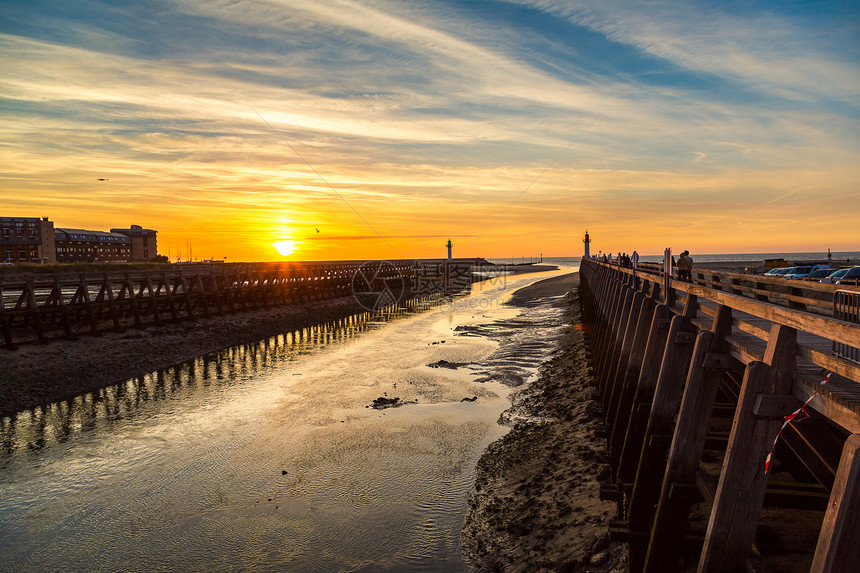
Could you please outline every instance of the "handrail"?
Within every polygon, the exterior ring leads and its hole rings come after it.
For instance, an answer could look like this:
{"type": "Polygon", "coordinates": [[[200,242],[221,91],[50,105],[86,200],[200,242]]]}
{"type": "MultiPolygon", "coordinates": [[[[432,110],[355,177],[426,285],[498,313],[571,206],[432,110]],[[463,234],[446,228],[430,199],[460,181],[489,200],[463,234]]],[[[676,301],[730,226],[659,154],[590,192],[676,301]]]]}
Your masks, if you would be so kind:
{"type": "MultiPolygon", "coordinates": [[[[708,315],[710,309],[703,303],[708,302],[714,305],[721,305],[773,324],[778,324],[853,349],[860,348],[860,324],[777,304],[674,279],[670,283],[669,299],[674,300],[680,293],[697,298],[696,310],[708,315]]],[[[860,391],[860,364],[813,347],[808,342],[798,341],[796,345],[796,355],[810,364],[847,379],[856,384],[860,391]]],[[[810,405],[822,412],[827,411],[837,422],[851,430],[860,432],[860,405],[855,405],[852,400],[847,404],[843,397],[845,390],[824,388],[810,405]]],[[[733,317],[733,325],[753,339],[745,342],[736,335],[729,336],[727,340],[736,359],[746,364],[754,360],[762,360],[763,346],[768,343],[769,330],[741,318],[733,317]]],[[[640,271],[585,259],[580,267],[587,272],[590,267],[603,269],[625,279],[632,284],[633,280],[661,285],[665,282],[662,274],[640,271]]],[[[792,393],[804,401],[816,390],[812,390],[814,380],[806,380],[800,374],[792,393]]],[[[669,306],[676,313],[680,313],[681,306],[676,303],[669,306]]],[[[665,303],[668,293],[661,293],[660,300],[665,303]]],[[[830,291],[845,290],[840,284],[830,291]]]]}

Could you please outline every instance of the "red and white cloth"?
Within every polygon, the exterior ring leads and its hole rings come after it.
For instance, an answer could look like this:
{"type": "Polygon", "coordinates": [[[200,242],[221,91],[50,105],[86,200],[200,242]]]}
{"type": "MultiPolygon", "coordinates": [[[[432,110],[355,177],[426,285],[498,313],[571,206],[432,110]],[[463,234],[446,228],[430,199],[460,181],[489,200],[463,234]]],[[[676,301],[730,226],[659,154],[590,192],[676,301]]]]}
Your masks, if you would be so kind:
{"type": "MultiPolygon", "coordinates": [[[[775,447],[782,432],[789,423],[803,420],[810,417],[805,408],[818,393],[816,390],[807,400],[803,405],[792,413],[784,417],[784,422],[773,443],[772,447],[765,460],[765,474],[769,471],[770,464],[775,447]],[[797,420],[797,417],[802,413],[805,416],[797,420]]],[[[832,372],[828,372],[820,384],[825,385],[829,382],[832,372]]]]}

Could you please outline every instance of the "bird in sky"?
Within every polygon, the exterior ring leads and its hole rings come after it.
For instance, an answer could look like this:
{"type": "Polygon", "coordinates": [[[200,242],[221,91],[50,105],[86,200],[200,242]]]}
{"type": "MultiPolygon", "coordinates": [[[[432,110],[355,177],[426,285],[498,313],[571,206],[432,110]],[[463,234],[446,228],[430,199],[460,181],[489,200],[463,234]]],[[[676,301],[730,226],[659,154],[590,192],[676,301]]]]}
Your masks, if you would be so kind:
{"type": "Polygon", "coordinates": [[[104,178],[97,178],[98,181],[107,181],[110,179],[104,178]]]}
{"type": "Polygon", "coordinates": [[[318,228],[315,229],[318,234],[320,232],[318,228]]]}

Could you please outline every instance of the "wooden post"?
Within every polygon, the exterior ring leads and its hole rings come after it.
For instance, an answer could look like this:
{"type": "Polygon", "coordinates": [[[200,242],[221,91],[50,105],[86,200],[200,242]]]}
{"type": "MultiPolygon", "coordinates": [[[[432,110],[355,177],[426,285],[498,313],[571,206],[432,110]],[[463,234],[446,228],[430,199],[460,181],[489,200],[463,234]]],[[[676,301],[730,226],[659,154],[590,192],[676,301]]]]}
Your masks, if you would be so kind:
{"type": "Polygon", "coordinates": [[[222,316],[224,312],[222,301],[222,294],[218,284],[217,277],[211,269],[210,269],[208,278],[211,282],[211,292],[215,302],[216,308],[216,312],[218,316],[222,316]]]}
{"type": "Polygon", "coordinates": [[[165,295],[167,298],[169,306],[172,319],[175,323],[178,319],[177,311],[175,305],[174,295],[174,290],[170,283],[170,282],[165,271],[163,274],[163,282],[165,289],[165,295]]]}
{"type": "Polygon", "coordinates": [[[107,273],[104,273],[100,296],[106,296],[108,301],[110,315],[113,322],[115,331],[120,332],[123,330],[120,322],[120,315],[111,285],[107,273]]]}
{"type": "Polygon", "coordinates": [[[729,356],[721,353],[724,349],[726,336],[731,332],[732,323],[731,308],[721,305],[717,310],[711,331],[703,331],[698,334],[685,386],[654,521],[644,571],[657,573],[674,569],[679,564],[671,559],[676,541],[683,536],[690,500],[684,493],[695,488],[695,475],[700,462],[722,373],[732,361],[729,356]]]}
{"type": "Polygon", "coordinates": [[[85,309],[90,327],[90,334],[94,335],[98,334],[98,325],[95,316],[90,295],[88,282],[84,274],[79,274],[79,289],[80,297],[84,300],[85,309]]]}
{"type": "Polygon", "coordinates": [[[223,287],[219,290],[223,291],[223,295],[226,299],[228,309],[231,313],[235,311],[232,289],[232,280],[226,270],[222,276],[223,280],[223,287]]]}
{"type": "Polygon", "coordinates": [[[598,332],[595,340],[594,349],[593,370],[597,378],[598,374],[604,354],[611,325],[612,313],[614,307],[612,304],[616,296],[617,283],[613,281],[607,286],[606,297],[599,301],[600,306],[598,316],[598,332]]]}
{"type": "Polygon", "coordinates": [[[54,276],[54,291],[56,294],[57,306],[60,313],[61,322],[65,335],[69,339],[74,339],[71,326],[68,315],[70,311],[66,307],[63,299],[62,286],[57,276],[54,276]]]}
{"type": "Polygon", "coordinates": [[[279,298],[283,306],[289,306],[290,302],[289,273],[288,271],[281,269],[279,276],[279,292],[280,294],[279,298]]]}
{"type": "Polygon", "coordinates": [[[644,294],[630,290],[629,302],[625,310],[625,316],[619,327],[619,339],[614,361],[610,369],[605,404],[605,417],[607,430],[611,432],[614,427],[617,404],[620,398],[635,337],[644,294]]]}
{"type": "Polygon", "coordinates": [[[208,301],[203,279],[200,273],[195,274],[195,281],[197,289],[197,297],[198,307],[202,307],[204,317],[210,317],[208,301]]]}
{"type": "MultiPolygon", "coordinates": [[[[696,307],[695,296],[688,296],[685,315],[675,316],[672,321],[652,403],[628,513],[630,531],[642,535],[647,534],[653,520],[654,512],[658,499],[669,446],[668,436],[672,433],[675,414],[687,365],[695,338],[689,316],[696,307]]],[[[643,540],[633,541],[630,547],[631,570],[640,570],[644,564],[647,547],[643,540]]]]}
{"type": "Polygon", "coordinates": [[[3,294],[3,286],[0,282],[0,327],[2,329],[4,341],[4,346],[8,349],[13,350],[15,347],[13,340],[11,328],[11,322],[8,316],[5,306],[5,302],[3,294]]]}
{"type": "Polygon", "coordinates": [[[609,375],[613,361],[616,356],[616,350],[620,344],[618,338],[624,335],[620,333],[620,325],[624,319],[625,315],[625,311],[632,297],[632,293],[629,288],[625,288],[621,283],[618,283],[616,302],[614,306],[613,317],[608,329],[603,351],[603,355],[600,366],[597,373],[603,399],[605,400],[606,395],[609,384],[609,375]]]}
{"type": "Polygon", "coordinates": [[[271,288],[271,275],[267,273],[258,273],[258,281],[259,297],[262,303],[262,308],[268,308],[271,288]]]}
{"type": "Polygon", "coordinates": [[[687,506],[684,499],[679,499],[684,492],[681,486],[695,485],[695,472],[701,457],[710,418],[710,412],[719,384],[703,384],[704,364],[714,335],[706,330],[698,335],[691,362],[681,407],[675,429],[666,469],[663,480],[654,522],[652,526],[644,571],[651,573],[673,570],[678,567],[677,554],[673,549],[681,535],[677,523],[686,518],[687,506]]]}
{"type": "Polygon", "coordinates": [[[665,351],[670,327],[671,310],[664,304],[655,307],[641,368],[638,378],[628,425],[629,429],[625,437],[618,473],[618,478],[625,483],[632,482],[640,457],[654,391],[659,377],[661,361],[665,351]]]}
{"type": "Polygon", "coordinates": [[[136,328],[143,328],[140,313],[140,302],[135,292],[133,282],[128,273],[126,273],[124,284],[124,289],[126,290],[129,301],[131,311],[133,315],[136,328]]]}
{"type": "Polygon", "coordinates": [[[31,280],[27,279],[25,282],[25,294],[28,308],[36,335],[39,343],[43,344],[47,343],[47,339],[45,336],[40,314],[33,286],[31,280]]]}
{"type": "Polygon", "coordinates": [[[622,323],[619,351],[610,374],[609,382],[611,387],[607,407],[607,426],[611,427],[614,423],[617,403],[619,399],[626,374],[637,330],[644,295],[631,289],[631,298],[625,313],[626,317],[622,323]]]}
{"type": "Polygon", "coordinates": [[[241,309],[243,311],[247,310],[248,304],[246,297],[246,292],[248,288],[246,285],[246,278],[242,271],[238,270],[235,275],[236,287],[236,292],[241,309]]]}
{"type": "Polygon", "coordinates": [[[146,275],[146,284],[149,301],[149,305],[152,310],[153,317],[155,324],[160,325],[161,323],[158,301],[155,290],[153,286],[151,273],[147,272],[146,275]]]}
{"type": "Polygon", "coordinates": [[[860,530],[860,434],[853,434],[847,439],[843,448],[841,459],[816,548],[811,571],[815,573],[853,573],[860,562],[860,546],[857,535],[860,530]]]}
{"type": "Polygon", "coordinates": [[[182,286],[182,300],[186,310],[189,319],[194,319],[194,314],[191,296],[188,286],[187,280],[183,272],[180,271],[179,281],[178,286],[182,286]]]}
{"type": "Polygon", "coordinates": [[[698,569],[700,573],[732,572],[742,570],[744,560],[751,548],[766,489],[768,478],[764,471],[765,459],[782,424],[782,419],[758,418],[755,407],[761,395],[789,396],[791,392],[796,350],[796,330],[776,324],[771,329],[764,362],[750,361],[746,370],[737,407],[698,569]]]}
{"type": "MultiPolygon", "coordinates": [[[[624,300],[616,327],[615,339],[605,367],[603,397],[604,410],[609,411],[612,395],[616,392],[615,385],[617,372],[625,361],[624,347],[631,322],[633,322],[635,292],[628,286],[624,287],[624,300]]],[[[632,334],[630,340],[628,344],[632,344],[632,334]]],[[[605,418],[605,422],[610,421],[605,418]]]]}
{"type": "Polygon", "coordinates": [[[616,405],[613,417],[613,428],[610,435],[609,446],[610,452],[617,458],[621,456],[626,435],[630,427],[631,412],[646,350],[646,346],[650,336],[649,330],[652,325],[656,306],[653,300],[643,296],[642,303],[637,321],[633,344],[621,384],[622,389],[616,405]]]}
{"type": "Polygon", "coordinates": [[[595,371],[599,379],[603,360],[606,358],[610,344],[609,341],[611,339],[613,322],[618,305],[616,304],[621,290],[621,284],[615,281],[611,281],[610,287],[607,293],[608,295],[604,304],[602,324],[602,329],[596,348],[597,352],[596,356],[595,371]]]}

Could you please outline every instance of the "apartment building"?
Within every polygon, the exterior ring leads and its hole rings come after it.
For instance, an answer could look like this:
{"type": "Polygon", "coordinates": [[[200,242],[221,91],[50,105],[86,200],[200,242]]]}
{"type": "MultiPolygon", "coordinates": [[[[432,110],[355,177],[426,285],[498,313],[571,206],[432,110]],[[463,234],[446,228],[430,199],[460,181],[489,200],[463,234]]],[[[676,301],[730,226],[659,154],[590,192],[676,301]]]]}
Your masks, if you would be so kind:
{"type": "Polygon", "coordinates": [[[49,264],[57,262],[54,229],[53,223],[46,217],[0,217],[0,263],[22,263],[49,264]]]}

